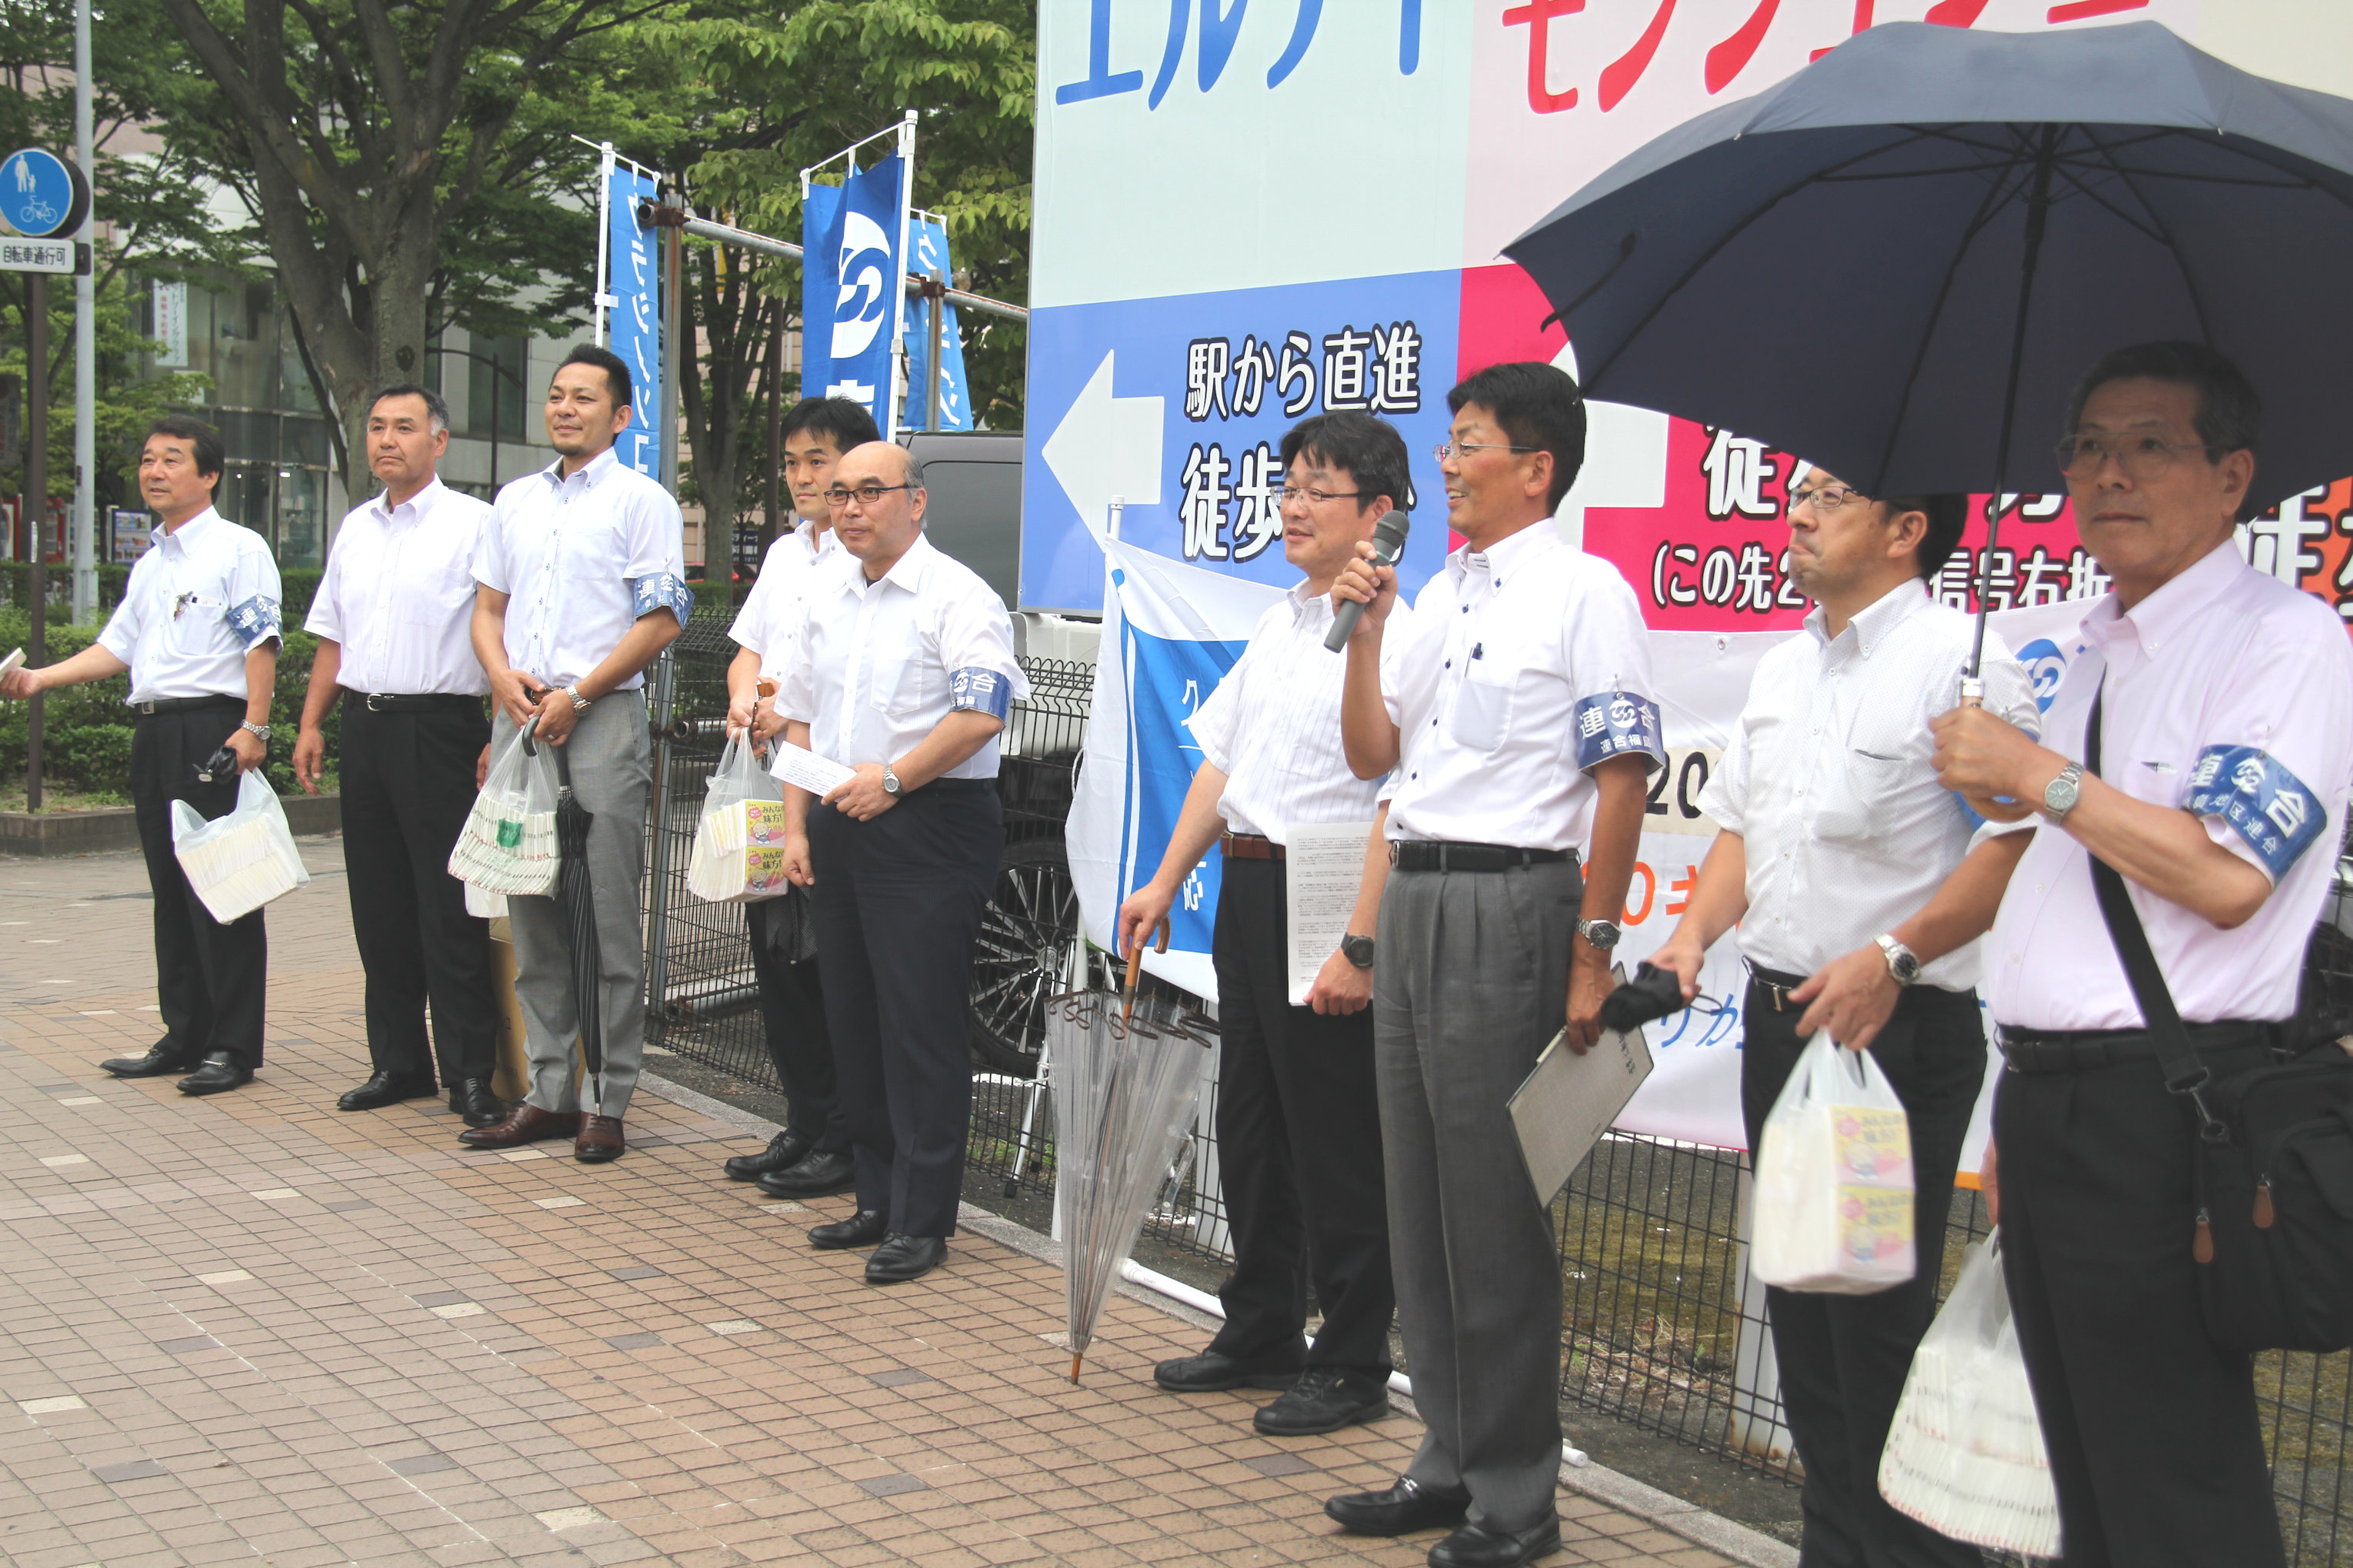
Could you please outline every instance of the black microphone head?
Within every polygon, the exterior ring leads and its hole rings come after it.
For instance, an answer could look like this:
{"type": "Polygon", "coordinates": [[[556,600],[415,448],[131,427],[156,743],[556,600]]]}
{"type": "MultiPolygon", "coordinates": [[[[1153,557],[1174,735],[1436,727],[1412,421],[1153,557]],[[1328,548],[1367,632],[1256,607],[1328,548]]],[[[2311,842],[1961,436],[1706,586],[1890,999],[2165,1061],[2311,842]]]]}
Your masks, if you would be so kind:
{"type": "Polygon", "coordinates": [[[1385,514],[1376,527],[1373,536],[1373,543],[1384,563],[1394,563],[1401,555],[1409,529],[1409,519],[1404,510],[1393,510],[1385,514]]]}

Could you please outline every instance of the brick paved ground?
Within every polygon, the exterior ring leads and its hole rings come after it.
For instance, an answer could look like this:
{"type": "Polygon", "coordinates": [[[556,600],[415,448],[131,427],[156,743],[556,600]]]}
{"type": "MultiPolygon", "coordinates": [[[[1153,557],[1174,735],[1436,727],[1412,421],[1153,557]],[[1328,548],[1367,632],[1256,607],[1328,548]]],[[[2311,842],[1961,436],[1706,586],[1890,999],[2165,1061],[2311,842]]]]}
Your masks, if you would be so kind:
{"type": "MultiPolygon", "coordinates": [[[[163,1080],[114,1081],[93,1066],[156,1037],[146,882],[135,856],[0,864],[0,1560],[20,1568],[162,1568],[168,1564],[744,1563],[1419,1563],[1431,1538],[1371,1542],[1336,1535],[1319,1510],[1329,1492],[1382,1484],[1409,1456],[1419,1430],[1403,1415],[1329,1437],[1276,1444],[1253,1434],[1240,1396],[1176,1399],[1150,1387],[1150,1363],[1195,1349],[1196,1331],[1128,1300],[1113,1300],[1081,1388],[1061,1378],[1060,1274],[985,1237],[963,1236],[934,1277],[884,1291],[862,1284],[861,1257],[812,1252],[802,1233],[849,1204],[776,1205],[714,1176],[718,1159],[755,1145],[732,1125],[644,1093],[629,1117],[632,1152],[616,1166],[581,1167],[557,1144],[505,1156],[460,1151],[456,1120],[431,1101],[353,1116],[331,1107],[366,1070],[339,841],[305,842],[316,880],[273,908],[269,1065],[247,1090],[194,1101],[163,1080]]],[[[1588,1499],[1564,1494],[1565,1562],[1716,1565],[1726,1560],[1588,1499]]]]}

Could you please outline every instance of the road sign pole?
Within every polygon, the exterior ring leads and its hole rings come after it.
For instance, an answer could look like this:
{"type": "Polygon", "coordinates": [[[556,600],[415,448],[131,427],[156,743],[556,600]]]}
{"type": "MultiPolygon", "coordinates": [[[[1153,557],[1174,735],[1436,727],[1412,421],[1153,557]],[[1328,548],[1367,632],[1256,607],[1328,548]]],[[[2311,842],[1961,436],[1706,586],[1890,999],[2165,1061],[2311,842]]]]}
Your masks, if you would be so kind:
{"type": "MultiPolygon", "coordinates": [[[[47,584],[45,539],[47,510],[48,276],[38,272],[26,274],[26,411],[23,510],[27,520],[30,543],[28,581],[29,621],[27,663],[35,668],[47,665],[46,631],[47,584]]],[[[29,701],[26,786],[27,810],[37,812],[42,805],[43,695],[36,694],[29,701]]]]}
{"type": "MultiPolygon", "coordinates": [[[[91,625],[97,612],[95,562],[95,268],[82,269],[75,279],[75,486],[71,518],[72,613],[76,625],[91,625]]],[[[94,157],[90,0],[76,0],[74,33],[75,64],[74,111],[77,167],[86,186],[94,186],[94,157]]],[[[85,243],[94,241],[96,228],[87,202],[77,237],[85,243]]]]}

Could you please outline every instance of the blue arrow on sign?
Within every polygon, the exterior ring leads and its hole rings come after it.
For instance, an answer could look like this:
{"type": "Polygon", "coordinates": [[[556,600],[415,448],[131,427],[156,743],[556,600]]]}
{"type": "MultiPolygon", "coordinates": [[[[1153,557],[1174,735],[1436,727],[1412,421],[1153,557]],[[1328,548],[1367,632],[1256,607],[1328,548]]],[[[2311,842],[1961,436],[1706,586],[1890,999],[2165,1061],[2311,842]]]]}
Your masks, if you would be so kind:
{"type": "Polygon", "coordinates": [[[86,204],[78,174],[64,160],[41,148],[18,149],[0,163],[0,217],[24,237],[43,238],[63,234],[79,226],[86,204]]]}

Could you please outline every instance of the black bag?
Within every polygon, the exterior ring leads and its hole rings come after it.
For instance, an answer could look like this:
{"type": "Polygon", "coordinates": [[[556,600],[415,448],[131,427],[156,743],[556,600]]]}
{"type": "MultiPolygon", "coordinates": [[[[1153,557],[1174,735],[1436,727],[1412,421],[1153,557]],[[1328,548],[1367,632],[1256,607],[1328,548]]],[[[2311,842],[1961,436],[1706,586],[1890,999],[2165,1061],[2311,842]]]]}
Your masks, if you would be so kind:
{"type": "MultiPolygon", "coordinates": [[[[2304,1038],[2292,1024],[2277,1032],[2271,1063],[2217,1080],[2195,1053],[2120,874],[2094,856],[2090,868],[2103,916],[2145,1019],[2168,1089],[2193,1106],[2198,1126],[2192,1155],[2197,1224],[2191,1242],[2207,1333],[2225,1350],[2249,1353],[2274,1349],[2334,1352],[2353,1344],[2353,1060],[2328,1037],[2304,1038]]],[[[2086,731],[2086,770],[2097,774],[2100,763],[2101,701],[2095,699],[2086,731]]]]}

